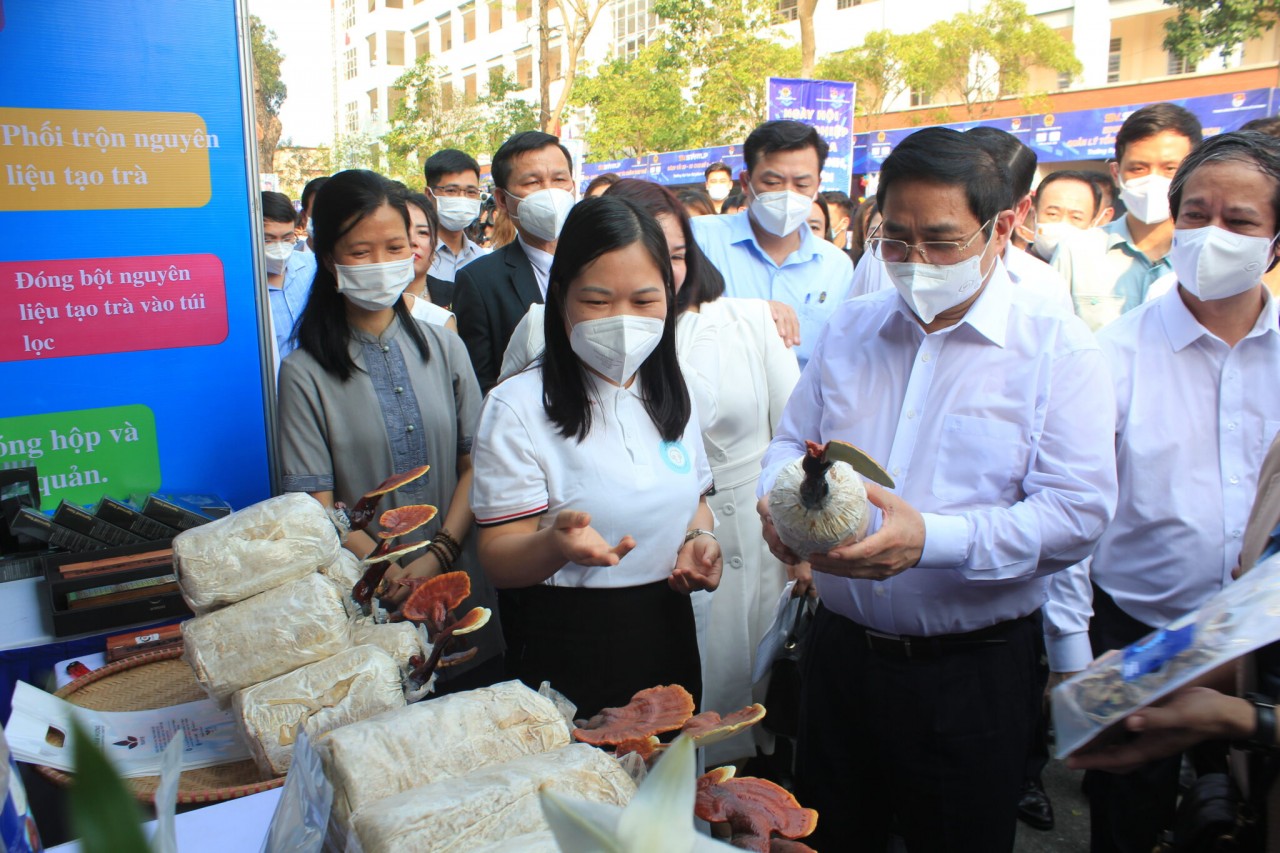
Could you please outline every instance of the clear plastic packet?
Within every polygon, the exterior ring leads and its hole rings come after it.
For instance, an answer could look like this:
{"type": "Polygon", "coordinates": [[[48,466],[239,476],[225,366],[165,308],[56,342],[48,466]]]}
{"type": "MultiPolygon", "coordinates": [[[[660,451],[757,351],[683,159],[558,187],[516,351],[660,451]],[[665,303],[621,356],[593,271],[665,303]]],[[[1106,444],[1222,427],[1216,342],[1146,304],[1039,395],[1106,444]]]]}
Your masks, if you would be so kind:
{"type": "Polygon", "coordinates": [[[1197,609],[1126,648],[1107,652],[1053,691],[1051,698],[1057,744],[1056,755],[1061,759],[1100,737],[1112,737],[1116,726],[1132,713],[1161,699],[1204,674],[1280,639],[1280,555],[1262,562],[1238,580],[1230,583],[1197,609]]]}
{"type": "Polygon", "coordinates": [[[259,853],[318,853],[323,847],[334,790],[325,776],[320,759],[303,729],[294,745],[293,758],[265,840],[259,853]]]}

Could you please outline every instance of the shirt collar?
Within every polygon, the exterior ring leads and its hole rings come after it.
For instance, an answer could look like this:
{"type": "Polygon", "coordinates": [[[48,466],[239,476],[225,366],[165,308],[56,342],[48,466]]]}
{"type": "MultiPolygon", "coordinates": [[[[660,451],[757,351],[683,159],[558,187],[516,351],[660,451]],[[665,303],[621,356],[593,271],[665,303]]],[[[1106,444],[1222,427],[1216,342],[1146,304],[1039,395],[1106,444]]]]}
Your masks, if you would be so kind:
{"type": "MultiPolygon", "coordinates": [[[[464,234],[464,238],[461,250],[455,255],[459,259],[469,258],[477,254],[481,251],[480,246],[464,234]]],[[[455,256],[453,250],[443,240],[439,240],[437,248],[437,253],[443,252],[451,256],[455,256]]]]}
{"type": "Polygon", "coordinates": [[[397,338],[401,329],[401,324],[398,317],[393,317],[392,321],[380,336],[376,336],[358,328],[352,326],[348,350],[353,360],[358,364],[363,364],[363,353],[366,346],[386,346],[397,338]]]}
{"type": "MultiPolygon", "coordinates": [[[[1212,334],[1195,319],[1182,299],[1179,286],[1175,283],[1173,287],[1158,300],[1162,319],[1167,338],[1174,352],[1180,352],[1203,336],[1212,334]]],[[[1262,288],[1265,303],[1246,339],[1267,333],[1280,334],[1280,310],[1275,299],[1264,284],[1262,288]]]]}
{"type": "Polygon", "coordinates": [[[521,235],[517,234],[517,238],[526,255],[531,263],[544,278],[548,276],[554,257],[552,254],[533,247],[526,242],[521,235]]]}
{"type": "MultiPolygon", "coordinates": [[[[749,211],[745,209],[731,216],[730,229],[730,244],[751,242],[762,257],[770,258],[758,242],[749,218],[749,211]]],[[[784,259],[783,265],[794,258],[800,262],[808,261],[819,254],[817,238],[809,231],[807,224],[802,224],[799,229],[800,241],[798,248],[784,259]]]]}
{"type": "MultiPolygon", "coordinates": [[[[968,325],[991,342],[1001,348],[1005,347],[1013,286],[1002,260],[996,264],[984,289],[959,323],[942,331],[948,332],[962,325],[968,325]]],[[[897,315],[924,332],[910,307],[895,289],[893,300],[896,310],[887,312],[877,331],[883,331],[889,320],[897,315]]]]}
{"type": "Polygon", "coordinates": [[[593,383],[594,395],[598,400],[603,401],[619,394],[626,394],[639,400],[643,401],[644,397],[641,391],[642,379],[637,375],[629,387],[620,387],[598,376],[589,370],[584,370],[588,378],[593,383]]]}

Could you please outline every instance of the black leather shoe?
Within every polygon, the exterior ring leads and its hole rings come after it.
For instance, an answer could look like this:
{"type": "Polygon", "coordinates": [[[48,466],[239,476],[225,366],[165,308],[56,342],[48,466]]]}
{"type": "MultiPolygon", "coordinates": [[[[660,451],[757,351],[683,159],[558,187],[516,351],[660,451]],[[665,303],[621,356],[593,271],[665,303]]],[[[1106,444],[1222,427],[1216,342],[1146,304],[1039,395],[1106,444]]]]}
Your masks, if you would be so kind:
{"type": "Polygon", "coordinates": [[[1051,802],[1041,783],[1037,781],[1029,781],[1024,783],[1023,790],[1018,804],[1018,818],[1035,829],[1046,831],[1053,829],[1055,821],[1051,802]]]}

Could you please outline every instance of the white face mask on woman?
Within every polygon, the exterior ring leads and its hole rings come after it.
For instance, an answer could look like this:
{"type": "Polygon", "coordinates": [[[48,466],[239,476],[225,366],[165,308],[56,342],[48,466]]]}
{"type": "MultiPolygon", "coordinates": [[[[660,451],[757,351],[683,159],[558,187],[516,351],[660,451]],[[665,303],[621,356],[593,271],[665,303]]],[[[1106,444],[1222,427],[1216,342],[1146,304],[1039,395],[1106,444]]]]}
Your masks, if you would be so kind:
{"type": "Polygon", "coordinates": [[[588,366],[617,385],[623,385],[634,376],[640,366],[659,345],[664,329],[664,321],[656,318],[622,315],[582,321],[573,326],[570,335],[570,345],[575,354],[588,366]]]}
{"type": "Polygon", "coordinates": [[[575,202],[573,194],[565,190],[557,188],[547,188],[538,190],[522,198],[507,193],[507,199],[515,202],[513,210],[509,203],[508,212],[524,230],[537,239],[549,242],[556,241],[567,217],[575,202]]]}
{"type": "Polygon", "coordinates": [[[409,257],[405,259],[371,264],[347,265],[335,264],[338,291],[355,305],[366,310],[375,311],[392,307],[414,278],[413,259],[409,257]]]}
{"type": "Polygon", "coordinates": [[[1175,230],[1169,257],[1179,283],[1192,295],[1201,300],[1224,299],[1247,291],[1259,283],[1271,262],[1274,239],[1237,234],[1215,226],[1205,226],[1200,228],[1175,230]]]}
{"type": "Polygon", "coordinates": [[[1129,181],[1120,181],[1120,194],[1128,212],[1146,224],[1158,224],[1171,218],[1168,196],[1172,180],[1161,175],[1148,174],[1129,181]]]}

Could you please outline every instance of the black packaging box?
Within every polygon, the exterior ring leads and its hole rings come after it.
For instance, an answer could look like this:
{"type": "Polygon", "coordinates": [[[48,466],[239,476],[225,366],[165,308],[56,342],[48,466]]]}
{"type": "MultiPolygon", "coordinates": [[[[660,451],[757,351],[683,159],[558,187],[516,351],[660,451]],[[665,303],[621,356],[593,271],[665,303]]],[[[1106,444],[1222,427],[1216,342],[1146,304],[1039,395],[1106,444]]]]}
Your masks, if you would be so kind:
{"type": "Polygon", "coordinates": [[[173,538],[180,530],[148,517],[127,504],[109,497],[102,497],[94,511],[96,517],[150,541],[173,538]]]}
{"type": "Polygon", "coordinates": [[[112,546],[139,544],[148,540],[144,537],[137,535],[97,517],[80,507],[63,500],[53,515],[54,522],[74,531],[112,546]]]}
{"type": "Polygon", "coordinates": [[[96,573],[69,579],[62,576],[58,568],[71,563],[134,555],[169,546],[167,540],[94,551],[89,554],[61,554],[46,556],[44,560],[44,572],[54,635],[58,637],[101,631],[193,615],[182,599],[181,592],[176,590],[150,597],[72,609],[68,607],[67,593],[97,587],[176,573],[171,561],[165,563],[116,572],[96,573]]]}
{"type": "Polygon", "coordinates": [[[147,497],[142,508],[142,513],[146,516],[181,531],[193,528],[208,523],[213,520],[209,517],[177,505],[152,494],[147,497]]]}
{"type": "Polygon", "coordinates": [[[21,508],[10,525],[11,530],[45,542],[52,546],[74,553],[97,550],[109,547],[104,543],[66,528],[36,510],[29,508],[21,508]]]}

